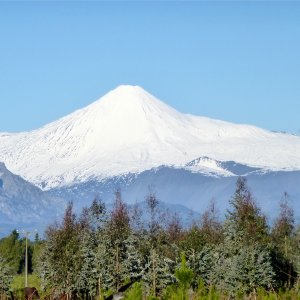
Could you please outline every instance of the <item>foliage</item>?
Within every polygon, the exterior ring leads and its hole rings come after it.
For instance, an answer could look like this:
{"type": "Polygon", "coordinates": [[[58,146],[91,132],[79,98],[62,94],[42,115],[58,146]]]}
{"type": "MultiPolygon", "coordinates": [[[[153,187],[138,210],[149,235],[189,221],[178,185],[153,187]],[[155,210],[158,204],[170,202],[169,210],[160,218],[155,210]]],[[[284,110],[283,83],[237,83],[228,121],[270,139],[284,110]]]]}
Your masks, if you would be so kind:
{"type": "Polygon", "coordinates": [[[224,244],[220,246],[215,255],[215,261],[210,276],[210,280],[212,284],[222,291],[226,291],[232,295],[237,295],[237,293],[247,294],[257,290],[259,287],[270,289],[273,283],[274,273],[271,263],[271,258],[269,253],[257,245],[249,246],[244,246],[240,248],[237,248],[233,245],[224,244]]]}
{"type": "Polygon", "coordinates": [[[180,299],[183,300],[188,299],[188,290],[192,282],[194,275],[192,270],[187,267],[185,254],[183,253],[182,252],[180,268],[175,269],[175,275],[178,282],[178,288],[174,290],[176,291],[175,295],[174,296],[174,292],[172,298],[176,299],[176,297],[173,297],[177,294],[177,295],[180,295],[180,299]]]}
{"type": "Polygon", "coordinates": [[[78,223],[72,209],[72,204],[70,203],[67,208],[62,223],[49,227],[46,233],[46,241],[40,259],[40,265],[39,269],[44,289],[51,286],[55,286],[57,293],[71,294],[76,291],[77,283],[77,275],[80,271],[82,263],[79,250],[80,248],[82,234],[84,229],[79,221],[78,223]]]}
{"type": "Polygon", "coordinates": [[[181,263],[180,268],[176,269],[175,272],[176,279],[178,280],[179,286],[183,291],[185,291],[189,288],[191,283],[194,276],[193,271],[187,267],[185,254],[183,253],[182,252],[181,263]]]}
{"type": "MultiPolygon", "coordinates": [[[[25,277],[22,273],[22,275],[17,275],[13,276],[13,279],[11,283],[10,288],[13,290],[18,290],[24,288],[25,281],[25,277]]],[[[28,277],[28,286],[36,287],[40,293],[41,287],[41,281],[39,277],[35,274],[29,274],[28,277]]]]}
{"type": "Polygon", "coordinates": [[[170,259],[161,255],[153,248],[150,252],[146,259],[145,267],[142,278],[148,290],[147,294],[155,296],[161,293],[164,288],[170,284],[175,283],[174,269],[175,263],[170,259]]]}
{"type": "MultiPolygon", "coordinates": [[[[15,229],[10,235],[0,240],[0,252],[3,257],[4,258],[14,274],[22,272],[22,268],[24,264],[25,252],[25,246],[24,241],[20,239],[19,234],[15,229]]],[[[29,260],[29,268],[31,264],[31,260],[29,260]]],[[[31,251],[29,251],[30,255],[31,251]]]]}
{"type": "Polygon", "coordinates": [[[12,269],[9,265],[5,258],[4,259],[1,255],[0,257],[0,294],[3,294],[8,292],[12,278],[12,269]]]}
{"type": "Polygon", "coordinates": [[[214,200],[212,200],[208,209],[204,212],[200,221],[200,234],[204,240],[205,244],[216,244],[220,243],[223,239],[223,231],[222,224],[219,220],[218,218],[218,214],[214,200]]]}
{"type": "Polygon", "coordinates": [[[262,243],[267,243],[268,233],[268,226],[266,221],[266,217],[262,214],[260,210],[257,206],[251,193],[247,185],[246,179],[242,177],[239,177],[236,184],[236,190],[230,202],[233,210],[229,210],[226,219],[224,226],[225,238],[230,239],[234,239],[238,242],[242,244],[246,244],[250,245],[255,242],[262,243]]]}
{"type": "MultiPolygon", "coordinates": [[[[50,226],[47,230],[43,241],[38,238],[29,244],[32,269],[41,279],[41,286],[44,290],[44,295],[51,290],[54,296],[65,295],[71,300],[76,298],[93,299],[102,299],[115,293],[125,292],[125,299],[202,299],[299,299],[300,265],[300,228],[296,227],[292,209],[288,205],[287,193],[283,198],[279,215],[271,229],[268,224],[265,216],[256,204],[244,178],[238,178],[235,192],[230,200],[230,207],[224,221],[220,221],[214,202],[190,228],[184,228],[177,214],[169,218],[159,211],[159,202],[154,192],[150,191],[146,198],[147,209],[149,213],[149,220],[141,220],[141,214],[136,210],[132,215],[122,199],[120,191],[116,191],[114,204],[111,210],[107,210],[103,202],[96,197],[89,208],[84,208],[79,216],[74,215],[71,202],[67,207],[63,220],[50,226]]],[[[24,240],[20,239],[16,231],[1,240],[0,244],[6,264],[14,274],[22,271],[24,252],[24,240]]]]}
{"type": "Polygon", "coordinates": [[[143,286],[141,282],[135,282],[132,286],[125,294],[124,300],[143,300],[143,286]]]}
{"type": "Polygon", "coordinates": [[[284,195],[280,203],[280,211],[279,215],[276,220],[272,230],[272,235],[274,239],[278,242],[285,244],[286,238],[288,238],[292,236],[294,232],[295,226],[295,222],[294,213],[288,202],[288,194],[284,192],[284,195]]]}

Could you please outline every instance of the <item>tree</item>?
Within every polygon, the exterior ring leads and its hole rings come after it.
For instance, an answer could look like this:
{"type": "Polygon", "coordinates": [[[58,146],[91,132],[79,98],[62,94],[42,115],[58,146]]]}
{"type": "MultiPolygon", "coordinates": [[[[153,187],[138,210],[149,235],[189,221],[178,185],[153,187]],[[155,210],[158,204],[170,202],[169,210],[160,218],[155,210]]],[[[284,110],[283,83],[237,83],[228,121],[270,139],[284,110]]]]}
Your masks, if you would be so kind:
{"type": "Polygon", "coordinates": [[[200,233],[203,238],[205,243],[211,244],[215,244],[220,243],[223,239],[222,225],[218,218],[218,215],[216,207],[214,200],[212,200],[210,205],[209,207],[204,213],[201,218],[200,223],[200,233]]]}
{"type": "Polygon", "coordinates": [[[249,190],[245,178],[240,177],[237,181],[236,186],[236,190],[230,201],[232,209],[228,211],[224,225],[224,241],[215,248],[213,252],[214,261],[211,267],[211,271],[205,279],[210,282],[222,291],[227,291],[233,296],[239,292],[248,294],[252,292],[256,293],[258,287],[269,288],[274,281],[275,274],[272,263],[271,254],[271,250],[266,219],[259,209],[256,205],[252,195],[249,190]]]}
{"type": "Polygon", "coordinates": [[[80,255],[82,259],[82,266],[78,278],[79,289],[93,298],[97,295],[101,297],[104,289],[110,287],[110,284],[105,284],[111,280],[107,269],[108,261],[106,250],[109,244],[108,231],[106,228],[108,225],[108,215],[104,204],[101,199],[95,198],[90,207],[85,209],[84,210],[81,218],[81,222],[86,225],[86,229],[83,233],[82,244],[80,251],[80,255]],[[106,278],[105,283],[103,278],[106,278]]]}
{"type": "Polygon", "coordinates": [[[86,226],[84,227],[88,227],[89,230],[94,232],[100,229],[104,226],[105,226],[108,220],[107,215],[108,217],[107,212],[105,204],[100,198],[96,197],[93,201],[90,207],[86,208],[84,208],[81,216],[81,220],[80,222],[86,226]]]}
{"type": "Polygon", "coordinates": [[[115,199],[113,209],[111,213],[110,219],[108,224],[110,232],[111,237],[114,243],[115,242],[120,241],[125,239],[128,237],[130,230],[130,222],[128,209],[121,196],[121,193],[118,189],[115,193],[115,199]]]}
{"type": "Polygon", "coordinates": [[[141,254],[139,250],[139,238],[133,232],[124,242],[126,247],[125,260],[124,262],[127,275],[127,279],[131,281],[131,282],[139,280],[142,276],[143,272],[142,258],[141,254]]]}
{"type": "Polygon", "coordinates": [[[271,259],[270,252],[261,246],[256,244],[252,245],[248,245],[238,246],[234,243],[228,241],[216,248],[214,255],[214,261],[209,278],[212,285],[216,286],[219,290],[229,292],[230,296],[235,296],[239,294],[247,294],[252,293],[256,294],[259,288],[263,288],[270,289],[274,281],[274,272],[271,259]]]}
{"type": "Polygon", "coordinates": [[[130,233],[130,222],[129,215],[127,207],[123,201],[121,195],[120,191],[115,191],[115,200],[113,209],[108,224],[108,230],[109,242],[110,244],[106,250],[108,254],[111,258],[112,269],[111,270],[113,277],[114,290],[117,291],[121,286],[124,283],[126,270],[124,268],[124,258],[126,250],[126,246],[124,241],[127,239],[130,233]]]}
{"type": "Polygon", "coordinates": [[[300,270],[299,255],[299,250],[298,243],[296,235],[295,226],[294,211],[289,205],[289,198],[287,193],[284,194],[280,202],[280,211],[279,215],[275,221],[274,225],[272,229],[273,247],[273,260],[275,267],[277,278],[277,282],[281,282],[281,284],[285,284],[289,287],[291,287],[294,281],[296,275],[295,268],[299,268],[297,269],[300,270]]]}
{"type": "Polygon", "coordinates": [[[158,206],[159,202],[154,192],[149,188],[149,193],[146,197],[146,202],[147,204],[150,217],[149,227],[148,229],[149,233],[152,238],[153,242],[155,239],[155,237],[157,232],[160,228],[159,222],[157,218],[158,216],[158,206]]]}
{"type": "Polygon", "coordinates": [[[180,218],[179,218],[178,214],[175,213],[171,218],[172,219],[168,222],[166,230],[167,230],[167,233],[170,243],[174,243],[178,245],[182,239],[183,235],[183,230],[180,218]]]}
{"type": "Polygon", "coordinates": [[[183,250],[193,252],[199,252],[204,247],[205,243],[205,241],[203,236],[201,233],[201,229],[195,224],[193,224],[184,234],[184,239],[182,243],[182,246],[183,250]]]}
{"type": "Polygon", "coordinates": [[[100,275],[99,276],[100,271],[97,267],[98,265],[96,247],[97,249],[97,241],[93,232],[85,232],[84,234],[82,243],[80,251],[80,256],[82,260],[82,265],[80,271],[78,275],[78,286],[81,291],[93,299],[98,293],[99,296],[101,291],[98,283],[100,275]]]}
{"type": "Polygon", "coordinates": [[[80,251],[82,260],[82,266],[79,276],[79,285],[81,290],[86,292],[90,297],[95,297],[96,295],[103,296],[103,293],[108,290],[116,292],[128,281],[132,282],[141,277],[142,270],[141,259],[138,246],[139,240],[132,232],[129,225],[129,218],[127,208],[122,200],[120,192],[117,190],[113,209],[107,218],[103,210],[98,209],[99,206],[93,203],[91,208],[86,210],[84,223],[90,223],[89,218],[89,212],[91,210],[98,213],[93,214],[93,219],[97,219],[98,224],[94,231],[95,226],[89,227],[91,229],[85,232],[83,239],[82,246],[80,251]]]}
{"type": "Polygon", "coordinates": [[[192,270],[187,266],[186,260],[184,252],[182,252],[181,257],[181,262],[178,267],[175,271],[175,275],[177,282],[176,284],[167,287],[164,292],[164,295],[163,299],[178,300],[183,300],[194,299],[194,297],[191,297],[191,292],[192,292],[190,288],[191,284],[194,279],[194,275],[192,270]]]}
{"type": "Polygon", "coordinates": [[[69,298],[73,294],[79,291],[78,275],[82,265],[82,261],[80,253],[81,243],[85,228],[82,223],[77,221],[76,216],[73,212],[73,207],[72,203],[68,203],[62,223],[50,226],[46,231],[46,238],[43,250],[41,254],[39,271],[44,287],[51,287],[55,286],[55,290],[56,294],[67,294],[69,298]]]}
{"type": "MultiPolygon", "coordinates": [[[[0,252],[3,257],[8,265],[11,269],[14,274],[21,273],[22,271],[22,267],[24,266],[25,250],[25,245],[21,239],[20,240],[19,233],[15,230],[13,230],[9,236],[5,237],[0,240],[0,252]]],[[[31,257],[30,255],[29,260],[31,263],[31,257]]],[[[31,251],[29,251],[29,254],[31,254],[31,251]]]]}
{"type": "Polygon", "coordinates": [[[284,192],[284,196],[280,202],[280,211],[279,216],[278,216],[272,229],[272,234],[273,238],[276,242],[277,246],[279,244],[283,249],[286,257],[288,254],[288,240],[295,234],[294,229],[295,231],[295,222],[294,213],[293,209],[289,206],[288,199],[288,194],[284,192]]]}
{"type": "Polygon", "coordinates": [[[138,282],[135,282],[129,290],[125,293],[125,297],[124,300],[143,300],[143,287],[142,283],[138,282]]]}
{"type": "MultiPolygon", "coordinates": [[[[3,256],[0,256],[0,294],[6,294],[9,290],[10,285],[13,277],[12,274],[12,269],[9,265],[8,263],[3,256]]],[[[2,297],[1,298],[2,300],[2,297]]]]}
{"type": "Polygon", "coordinates": [[[193,271],[195,276],[193,284],[196,286],[199,279],[203,280],[207,286],[211,286],[212,285],[211,276],[213,271],[214,273],[215,253],[215,246],[207,244],[201,250],[201,251],[193,253],[193,252],[189,254],[189,258],[188,262],[190,267],[193,271]]]}
{"type": "Polygon", "coordinates": [[[165,257],[161,255],[153,248],[150,252],[146,259],[145,267],[142,278],[144,281],[148,290],[148,294],[155,296],[161,292],[165,288],[170,284],[175,283],[176,279],[174,275],[174,270],[175,262],[170,259],[165,257]]]}
{"type": "Polygon", "coordinates": [[[178,281],[180,289],[181,289],[183,295],[185,294],[187,290],[190,286],[194,276],[193,271],[189,268],[187,267],[185,254],[183,252],[181,258],[181,263],[180,268],[176,269],[175,271],[175,275],[178,281]]]}
{"type": "Polygon", "coordinates": [[[240,243],[250,245],[254,243],[254,242],[265,243],[268,238],[268,227],[265,215],[262,214],[260,210],[257,206],[249,189],[245,178],[239,177],[236,184],[236,190],[233,196],[230,201],[231,207],[232,205],[232,210],[229,210],[226,218],[224,226],[225,234],[225,238],[234,239],[239,240],[240,243]]]}

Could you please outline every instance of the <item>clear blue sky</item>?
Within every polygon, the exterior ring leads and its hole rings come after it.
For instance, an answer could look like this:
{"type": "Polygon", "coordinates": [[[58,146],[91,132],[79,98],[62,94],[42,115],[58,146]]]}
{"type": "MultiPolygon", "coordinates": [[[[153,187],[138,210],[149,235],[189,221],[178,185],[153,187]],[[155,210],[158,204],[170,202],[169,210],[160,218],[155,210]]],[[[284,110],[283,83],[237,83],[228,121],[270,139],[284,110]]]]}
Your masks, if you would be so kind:
{"type": "Polygon", "coordinates": [[[180,111],[240,123],[249,123],[268,129],[298,133],[300,125],[300,3],[294,2],[117,2],[110,3],[91,2],[0,2],[0,131],[20,131],[34,129],[89,104],[110,90],[121,84],[139,85],[180,111]]]}

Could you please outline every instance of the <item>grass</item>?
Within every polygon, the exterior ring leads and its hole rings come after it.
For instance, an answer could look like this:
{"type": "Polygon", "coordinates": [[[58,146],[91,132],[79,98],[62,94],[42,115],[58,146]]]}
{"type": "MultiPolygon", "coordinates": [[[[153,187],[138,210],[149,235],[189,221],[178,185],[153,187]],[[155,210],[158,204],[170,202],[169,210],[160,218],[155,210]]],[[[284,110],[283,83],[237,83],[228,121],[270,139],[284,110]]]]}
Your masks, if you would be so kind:
{"type": "MultiPolygon", "coordinates": [[[[25,275],[21,274],[23,275],[18,275],[14,276],[11,286],[12,291],[13,290],[17,290],[22,289],[25,287],[25,275]]],[[[39,292],[41,289],[40,279],[39,279],[37,275],[33,274],[29,274],[31,275],[28,275],[28,287],[36,287],[36,288],[39,292]]]]}
{"type": "MultiPolygon", "coordinates": [[[[23,274],[19,275],[15,275],[11,284],[10,289],[15,295],[17,299],[24,299],[23,290],[25,286],[25,275],[23,274]]],[[[35,287],[38,291],[41,298],[42,299],[44,298],[45,294],[45,292],[42,292],[40,280],[38,276],[34,274],[30,274],[29,276],[28,274],[28,287],[35,287]]]]}

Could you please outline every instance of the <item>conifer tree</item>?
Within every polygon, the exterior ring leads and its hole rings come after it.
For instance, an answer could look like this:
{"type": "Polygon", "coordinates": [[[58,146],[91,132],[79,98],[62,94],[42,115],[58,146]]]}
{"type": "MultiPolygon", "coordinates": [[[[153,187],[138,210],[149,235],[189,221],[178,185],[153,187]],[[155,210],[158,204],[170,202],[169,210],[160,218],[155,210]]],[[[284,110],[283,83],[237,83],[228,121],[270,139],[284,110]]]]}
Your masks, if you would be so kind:
{"type": "Polygon", "coordinates": [[[161,255],[153,248],[148,255],[143,274],[143,279],[148,289],[148,293],[153,296],[157,295],[165,288],[169,285],[175,282],[176,280],[174,273],[175,262],[168,258],[161,255]]]}
{"type": "Polygon", "coordinates": [[[80,254],[82,261],[82,266],[78,275],[78,286],[79,290],[80,290],[88,295],[92,298],[99,294],[98,285],[99,271],[97,267],[96,250],[97,246],[97,242],[95,238],[95,233],[91,232],[86,232],[83,237],[82,246],[81,244],[80,254]]]}
{"type": "Polygon", "coordinates": [[[203,238],[204,242],[207,244],[217,244],[221,242],[222,242],[223,238],[222,225],[218,218],[218,215],[215,202],[212,200],[209,207],[203,214],[200,221],[200,233],[203,238]]]}
{"type": "Polygon", "coordinates": [[[232,295],[237,295],[238,292],[245,293],[256,292],[259,287],[270,288],[274,280],[274,272],[271,257],[271,251],[268,236],[268,228],[265,217],[255,203],[246,183],[246,179],[240,177],[237,181],[236,190],[230,202],[232,208],[228,213],[224,225],[224,242],[215,247],[213,251],[213,255],[214,259],[211,271],[205,279],[208,280],[221,291],[227,291],[232,295]]]}
{"type": "Polygon", "coordinates": [[[83,229],[81,224],[77,222],[75,214],[73,212],[73,206],[70,202],[66,209],[62,223],[51,226],[47,229],[45,246],[41,254],[40,261],[41,265],[39,268],[44,287],[54,286],[57,294],[65,293],[70,296],[79,291],[78,275],[80,271],[82,263],[80,252],[81,241],[83,229]]]}
{"type": "Polygon", "coordinates": [[[189,264],[194,273],[195,276],[194,281],[194,286],[196,285],[199,279],[203,280],[207,286],[213,285],[212,284],[211,275],[214,271],[215,257],[214,258],[215,253],[215,249],[216,248],[211,245],[205,245],[201,250],[201,251],[195,253],[195,255],[190,255],[189,264]]]}
{"type": "Polygon", "coordinates": [[[262,214],[260,210],[257,206],[250,191],[247,185],[246,179],[243,177],[239,177],[236,184],[236,190],[233,196],[230,201],[231,207],[232,205],[232,210],[229,210],[226,218],[224,226],[225,234],[225,238],[230,239],[235,239],[237,243],[246,244],[251,244],[255,242],[265,243],[268,238],[268,227],[265,215],[262,214]]]}
{"type": "Polygon", "coordinates": [[[295,280],[296,274],[295,267],[300,271],[299,248],[296,236],[295,225],[294,212],[289,205],[288,200],[288,194],[285,192],[280,202],[280,212],[278,216],[272,229],[273,247],[273,260],[275,267],[277,278],[277,282],[283,285],[287,285],[290,288],[295,280]]]}
{"type": "MultiPolygon", "coordinates": [[[[25,251],[25,245],[20,237],[19,233],[15,230],[13,230],[9,236],[5,237],[0,240],[0,251],[1,255],[11,269],[14,274],[21,273],[24,265],[25,251]]],[[[31,251],[29,251],[29,262],[31,262],[31,251]]]]}
{"type": "Polygon", "coordinates": [[[274,282],[274,278],[275,274],[272,266],[272,262],[270,252],[259,245],[244,245],[239,247],[235,244],[228,241],[218,246],[214,253],[214,261],[209,278],[212,284],[222,291],[226,291],[230,293],[230,295],[235,296],[239,293],[248,294],[252,292],[256,293],[259,288],[271,289],[274,282]]]}
{"type": "Polygon", "coordinates": [[[111,273],[112,287],[114,291],[118,291],[119,289],[124,283],[127,276],[126,265],[125,261],[126,259],[126,241],[130,234],[131,229],[130,224],[129,213],[127,207],[123,201],[121,195],[120,191],[115,191],[115,200],[112,212],[110,218],[108,222],[107,230],[108,230],[107,234],[109,241],[106,250],[106,255],[108,255],[110,259],[108,263],[107,268],[109,268],[111,273]]]}
{"type": "Polygon", "coordinates": [[[126,249],[125,258],[124,262],[127,275],[127,279],[133,282],[140,279],[142,277],[143,273],[142,258],[141,254],[139,250],[139,242],[138,237],[134,234],[133,233],[124,241],[125,243],[126,249]]]}
{"type": "Polygon", "coordinates": [[[7,293],[9,290],[12,279],[13,278],[12,274],[12,269],[9,265],[7,261],[0,255],[0,292],[1,298],[2,300],[2,295],[7,293]]]}
{"type": "Polygon", "coordinates": [[[80,251],[82,259],[82,266],[79,277],[79,285],[81,290],[86,290],[90,297],[101,296],[104,289],[110,288],[110,285],[105,283],[103,277],[109,282],[109,277],[107,271],[107,260],[106,251],[109,245],[106,228],[108,220],[105,204],[99,199],[95,198],[90,207],[86,209],[82,218],[84,224],[87,224],[87,230],[84,232],[82,244],[80,251]]]}
{"type": "Polygon", "coordinates": [[[187,267],[185,254],[183,253],[182,252],[180,268],[176,269],[175,271],[175,275],[178,281],[179,285],[179,286],[184,293],[190,286],[194,275],[192,270],[191,269],[187,267]]]}
{"type": "Polygon", "coordinates": [[[146,197],[146,202],[147,204],[150,217],[150,219],[148,224],[148,228],[149,235],[153,243],[156,241],[157,234],[158,230],[159,232],[160,226],[158,219],[158,206],[159,202],[154,192],[149,188],[149,193],[146,197]]]}
{"type": "Polygon", "coordinates": [[[295,226],[294,212],[288,203],[288,194],[284,192],[284,195],[280,203],[280,212],[278,217],[276,220],[274,225],[272,229],[272,234],[273,238],[276,242],[277,245],[282,247],[282,249],[286,257],[288,256],[288,252],[289,244],[290,240],[294,234],[295,226]]]}

